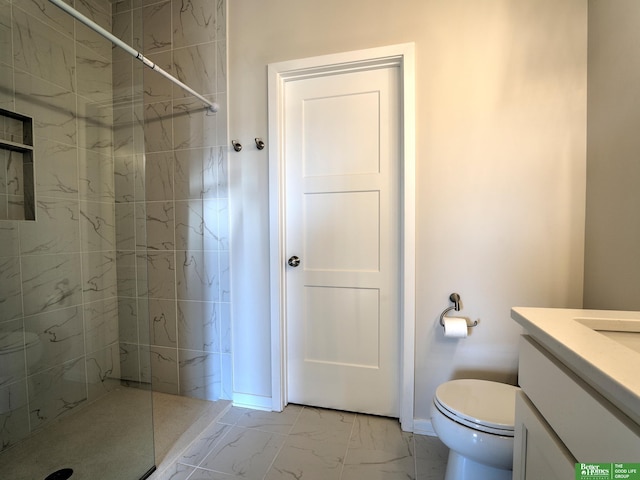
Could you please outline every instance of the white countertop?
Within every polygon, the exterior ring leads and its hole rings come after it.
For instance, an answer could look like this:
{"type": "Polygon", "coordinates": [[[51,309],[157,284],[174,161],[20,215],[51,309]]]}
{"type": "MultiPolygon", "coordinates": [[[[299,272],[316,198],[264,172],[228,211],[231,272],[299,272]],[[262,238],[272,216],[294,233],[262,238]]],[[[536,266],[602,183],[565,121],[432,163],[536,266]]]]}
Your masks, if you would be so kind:
{"type": "Polygon", "coordinates": [[[640,353],[600,333],[580,322],[581,318],[586,324],[597,323],[598,329],[610,322],[611,330],[618,330],[620,324],[633,325],[637,322],[638,329],[630,328],[640,333],[640,312],[542,308],[514,307],[510,316],[525,329],[527,333],[551,352],[554,356],[632,419],[635,423],[640,424],[640,353]]]}

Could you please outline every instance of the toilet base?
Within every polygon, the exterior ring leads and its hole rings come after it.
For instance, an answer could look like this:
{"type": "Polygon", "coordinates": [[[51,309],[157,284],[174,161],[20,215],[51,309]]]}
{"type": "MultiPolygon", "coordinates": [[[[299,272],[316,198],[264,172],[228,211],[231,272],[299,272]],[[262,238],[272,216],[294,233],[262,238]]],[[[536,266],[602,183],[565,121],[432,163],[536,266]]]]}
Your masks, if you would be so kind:
{"type": "Polygon", "coordinates": [[[476,462],[465,457],[450,449],[447,465],[445,480],[512,480],[512,470],[499,469],[476,462]]]}

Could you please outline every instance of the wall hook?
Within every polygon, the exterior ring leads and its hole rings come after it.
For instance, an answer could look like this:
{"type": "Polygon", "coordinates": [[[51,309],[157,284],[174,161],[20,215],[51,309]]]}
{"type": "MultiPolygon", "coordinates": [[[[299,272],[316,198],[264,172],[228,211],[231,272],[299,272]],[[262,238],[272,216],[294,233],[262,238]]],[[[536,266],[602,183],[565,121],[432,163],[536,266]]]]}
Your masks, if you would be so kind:
{"type": "Polygon", "coordinates": [[[262,150],[265,148],[265,144],[263,140],[260,138],[255,138],[256,148],[257,146],[258,150],[262,150]]]}
{"type": "Polygon", "coordinates": [[[242,146],[239,141],[236,140],[232,140],[232,145],[234,149],[236,152],[240,152],[242,150],[242,146]]]}

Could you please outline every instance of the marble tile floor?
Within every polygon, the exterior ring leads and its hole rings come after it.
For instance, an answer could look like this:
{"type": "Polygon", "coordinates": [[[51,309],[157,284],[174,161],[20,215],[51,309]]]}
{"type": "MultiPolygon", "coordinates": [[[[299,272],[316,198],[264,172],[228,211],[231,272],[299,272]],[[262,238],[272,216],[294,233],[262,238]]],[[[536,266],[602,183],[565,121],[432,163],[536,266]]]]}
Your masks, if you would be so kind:
{"type": "Polygon", "coordinates": [[[440,480],[444,478],[448,449],[437,438],[402,432],[397,420],[387,418],[293,405],[288,405],[282,413],[256,411],[231,406],[218,420],[211,423],[193,443],[186,448],[171,465],[159,465],[158,471],[151,476],[151,480],[404,480],[440,480]]]}

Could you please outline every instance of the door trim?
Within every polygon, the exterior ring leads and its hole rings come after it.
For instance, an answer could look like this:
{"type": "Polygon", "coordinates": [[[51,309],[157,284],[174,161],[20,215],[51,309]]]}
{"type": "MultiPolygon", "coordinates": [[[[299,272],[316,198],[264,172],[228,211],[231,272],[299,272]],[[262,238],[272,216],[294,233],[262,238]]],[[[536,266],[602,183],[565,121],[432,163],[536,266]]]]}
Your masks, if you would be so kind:
{"type": "Polygon", "coordinates": [[[279,411],[283,409],[287,401],[285,296],[286,288],[285,259],[285,207],[283,142],[284,130],[284,88],[287,82],[326,74],[330,72],[345,72],[389,66],[399,66],[401,74],[401,130],[400,137],[401,158],[400,183],[400,209],[402,230],[400,269],[401,284],[400,289],[401,329],[400,361],[402,378],[400,388],[400,420],[403,431],[413,431],[415,376],[415,216],[415,47],[413,43],[395,45],[268,64],[269,165],[270,265],[272,410],[279,411]]]}

